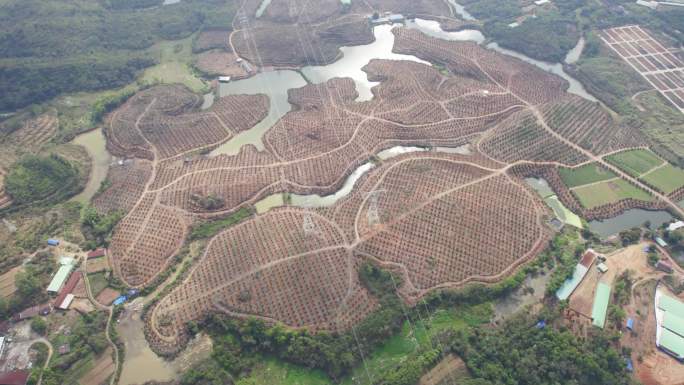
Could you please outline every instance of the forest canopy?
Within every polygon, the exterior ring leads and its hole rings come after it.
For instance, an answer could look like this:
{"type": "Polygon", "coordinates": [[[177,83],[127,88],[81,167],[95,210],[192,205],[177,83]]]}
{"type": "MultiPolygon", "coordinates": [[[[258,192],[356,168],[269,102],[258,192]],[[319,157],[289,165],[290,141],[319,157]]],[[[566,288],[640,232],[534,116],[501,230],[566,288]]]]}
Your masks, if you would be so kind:
{"type": "Polygon", "coordinates": [[[26,204],[42,200],[61,193],[62,191],[70,190],[72,186],[77,185],[79,176],[78,170],[66,160],[59,156],[54,154],[46,157],[26,156],[13,165],[5,181],[5,188],[8,193],[16,204],[26,204]]]}

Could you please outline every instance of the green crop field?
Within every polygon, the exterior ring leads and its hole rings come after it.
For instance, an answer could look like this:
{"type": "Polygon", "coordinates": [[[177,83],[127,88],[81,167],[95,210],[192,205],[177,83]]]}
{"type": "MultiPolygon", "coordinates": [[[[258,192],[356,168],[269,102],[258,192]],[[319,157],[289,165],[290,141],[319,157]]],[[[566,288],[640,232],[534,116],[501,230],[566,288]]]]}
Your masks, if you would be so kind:
{"type": "Polygon", "coordinates": [[[648,150],[630,150],[606,157],[606,160],[633,176],[637,177],[643,174],[657,166],[665,162],[652,152],[648,150]]]}
{"type": "Polygon", "coordinates": [[[590,209],[604,205],[617,202],[623,199],[631,198],[645,201],[649,201],[653,198],[647,192],[637,188],[622,179],[616,179],[616,180],[599,183],[577,188],[573,190],[580,202],[585,208],[590,209]]]}
{"type": "Polygon", "coordinates": [[[614,173],[601,167],[594,163],[586,165],[576,168],[560,168],[559,173],[565,185],[570,188],[584,185],[604,180],[611,179],[617,177],[614,173]]]}
{"type": "Polygon", "coordinates": [[[643,180],[656,188],[666,194],[668,194],[683,186],[684,186],[684,170],[669,164],[643,176],[643,180]]]}

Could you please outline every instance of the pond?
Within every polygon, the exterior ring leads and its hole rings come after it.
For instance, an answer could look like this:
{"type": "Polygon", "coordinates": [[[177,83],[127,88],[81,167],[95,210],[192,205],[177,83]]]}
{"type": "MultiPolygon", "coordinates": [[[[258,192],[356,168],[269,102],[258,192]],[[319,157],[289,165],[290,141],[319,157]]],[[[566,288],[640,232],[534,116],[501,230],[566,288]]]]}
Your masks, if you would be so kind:
{"type": "Polygon", "coordinates": [[[553,211],[557,219],[566,224],[579,228],[583,228],[581,218],[566,207],[563,204],[558,198],[545,179],[539,178],[526,178],[525,181],[531,187],[541,196],[544,201],[553,211]]]}
{"type": "Polygon", "coordinates": [[[108,152],[106,148],[106,140],[101,128],[79,135],[71,143],[79,145],[84,147],[91,159],[91,170],[87,184],[82,192],[71,199],[85,204],[89,203],[92,198],[99,189],[103,181],[106,179],[109,166],[112,160],[112,156],[108,152]]]}
{"type": "Polygon", "coordinates": [[[340,48],[343,54],[342,58],[329,65],[319,66],[309,66],[302,68],[302,72],[307,79],[315,84],[323,83],[333,78],[342,77],[348,77],[354,80],[358,94],[357,101],[366,101],[372,99],[371,88],[380,83],[369,81],[366,73],[361,69],[373,59],[404,60],[412,61],[422,63],[430,66],[432,65],[428,62],[411,55],[405,55],[393,53],[392,50],[394,43],[394,35],[391,30],[394,26],[386,25],[381,25],[374,28],[375,41],[371,44],[365,45],[345,47],[340,48]]]}
{"type": "Polygon", "coordinates": [[[651,228],[655,228],[674,219],[667,211],[661,210],[657,211],[640,209],[632,209],[612,218],[600,221],[596,220],[589,222],[589,229],[593,232],[597,234],[602,238],[606,238],[617,234],[622,231],[641,226],[645,221],[651,221],[651,228]]]}

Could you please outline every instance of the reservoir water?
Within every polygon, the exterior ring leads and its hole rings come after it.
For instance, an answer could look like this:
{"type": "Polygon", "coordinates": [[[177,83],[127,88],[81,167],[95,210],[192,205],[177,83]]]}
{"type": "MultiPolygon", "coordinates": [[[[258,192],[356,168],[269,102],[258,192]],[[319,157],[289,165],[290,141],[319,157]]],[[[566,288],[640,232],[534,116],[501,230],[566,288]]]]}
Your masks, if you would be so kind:
{"type": "Polygon", "coordinates": [[[429,36],[445,40],[456,41],[472,41],[480,44],[485,41],[485,37],[479,30],[469,29],[453,32],[444,31],[438,22],[433,20],[428,20],[416,18],[417,19],[406,21],[406,27],[413,29],[417,29],[429,36]]]}
{"type": "Polygon", "coordinates": [[[315,84],[323,83],[333,78],[340,77],[348,77],[354,80],[358,94],[357,101],[366,101],[372,99],[373,96],[370,89],[380,83],[369,81],[366,73],[361,69],[373,59],[404,60],[412,61],[422,63],[431,66],[431,63],[428,62],[411,55],[405,55],[393,53],[392,50],[394,43],[394,35],[391,31],[393,27],[388,25],[381,25],[374,28],[375,41],[371,44],[365,45],[345,47],[340,48],[343,54],[342,58],[329,65],[319,66],[309,66],[302,68],[302,72],[308,80],[315,84]]]}
{"type": "Polygon", "coordinates": [[[237,154],[242,146],[250,144],[255,146],[259,151],[263,150],[262,135],[270,128],[292,108],[288,100],[288,89],[299,88],[307,84],[303,77],[296,71],[288,70],[279,70],[262,72],[250,78],[227,83],[219,83],[219,96],[243,94],[265,94],[269,96],[270,104],[268,114],[265,118],[253,127],[238,134],[227,142],[211,152],[212,156],[222,154],[233,155],[237,154]]]}
{"type": "Polygon", "coordinates": [[[79,145],[84,147],[91,159],[91,169],[88,181],[83,191],[71,199],[85,204],[90,202],[91,199],[99,189],[102,182],[106,179],[109,166],[112,160],[112,156],[108,152],[106,148],[106,140],[101,128],[79,135],[71,143],[79,145]]]}
{"type": "MultiPolygon", "coordinates": [[[[226,83],[219,83],[219,96],[262,93],[268,95],[270,99],[270,105],[267,117],[252,128],[239,134],[213,151],[210,155],[215,156],[220,154],[233,155],[237,154],[242,146],[249,144],[254,145],[259,151],[263,150],[262,136],[269,129],[292,108],[288,100],[288,89],[304,87],[308,83],[299,72],[291,70],[277,70],[262,72],[253,77],[226,83]]],[[[372,96],[370,89],[379,83],[369,81],[366,73],[361,69],[373,59],[408,60],[423,63],[427,65],[431,64],[411,55],[401,55],[393,53],[394,36],[389,25],[382,25],[374,28],[375,40],[372,44],[340,48],[344,54],[342,58],[331,64],[323,66],[310,66],[302,68],[301,72],[314,84],[322,83],[336,77],[349,77],[353,79],[357,90],[359,94],[358,101],[370,100],[372,96]]]]}

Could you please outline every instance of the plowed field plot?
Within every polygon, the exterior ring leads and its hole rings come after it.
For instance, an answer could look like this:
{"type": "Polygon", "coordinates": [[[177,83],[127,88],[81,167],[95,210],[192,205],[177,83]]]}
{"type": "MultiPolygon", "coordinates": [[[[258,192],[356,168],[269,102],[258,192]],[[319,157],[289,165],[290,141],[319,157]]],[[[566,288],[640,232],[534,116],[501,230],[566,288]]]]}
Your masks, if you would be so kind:
{"type": "MultiPolygon", "coordinates": [[[[168,267],[197,220],[226,216],[274,194],[289,193],[303,196],[298,207],[291,205],[260,213],[213,236],[205,250],[178,285],[151,309],[146,320],[146,334],[158,352],[172,353],[184,346],[186,323],[219,311],[238,317],[254,317],[312,330],[342,330],[350,327],[378,306],[358,281],[357,267],[366,259],[391,269],[404,276],[398,293],[410,304],[435,289],[459,287],[470,282],[492,283],[502,279],[542,250],[551,232],[543,224],[551,212],[522,179],[518,170],[577,168],[578,180],[592,173],[578,169],[592,162],[615,173],[618,187],[643,186],[603,160],[601,156],[643,145],[638,132],[615,122],[602,108],[565,93],[568,83],[533,66],[470,43],[437,40],[414,30],[395,28],[395,51],[444,65],[448,72],[418,62],[374,60],[363,68],[371,80],[379,82],[370,101],[358,102],[353,79],[338,78],[288,91],[292,110],[264,131],[262,152],[247,144],[235,155],[205,156],[203,152],[258,123],[266,113],[266,97],[238,95],[219,99],[209,110],[197,111],[198,98],[181,87],[161,86],[142,91],[110,115],[106,130],[112,152],[137,160],[130,170],[111,170],[112,186],[100,195],[114,197],[130,210],[116,227],[109,249],[114,271],[126,284],[139,287],[147,284],[168,267]],[[470,154],[421,151],[380,159],[379,152],[397,146],[457,147],[470,143],[470,154]],[[308,197],[335,197],[325,208],[307,208],[308,197]],[[351,175],[358,177],[350,188],[346,183],[351,175]]],[[[109,210],[103,201],[100,210],[109,210]]]]}
{"type": "Polygon", "coordinates": [[[646,31],[638,25],[622,26],[601,31],[601,37],[604,42],[642,76],[681,112],[684,113],[684,62],[654,38],[646,31]]]}

